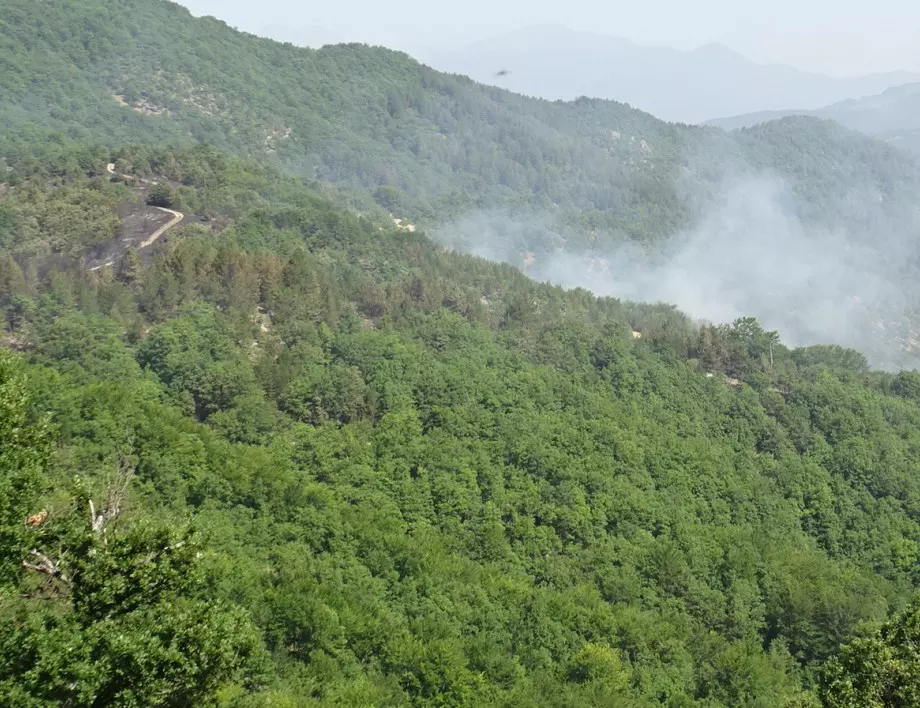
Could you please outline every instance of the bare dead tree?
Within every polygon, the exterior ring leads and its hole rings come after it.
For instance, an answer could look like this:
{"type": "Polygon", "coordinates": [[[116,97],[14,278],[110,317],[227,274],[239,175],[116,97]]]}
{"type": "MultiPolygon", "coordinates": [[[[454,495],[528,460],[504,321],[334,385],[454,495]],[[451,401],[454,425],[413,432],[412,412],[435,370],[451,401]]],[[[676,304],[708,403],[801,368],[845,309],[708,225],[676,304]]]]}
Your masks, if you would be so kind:
{"type": "Polygon", "coordinates": [[[134,463],[123,455],[119,455],[115,476],[107,491],[105,503],[98,512],[93,501],[89,501],[90,518],[92,532],[98,535],[103,535],[108,524],[122,514],[129,487],[134,475],[135,467],[134,463]]]}
{"type": "Polygon", "coordinates": [[[33,549],[30,554],[30,556],[37,559],[38,563],[23,562],[23,567],[48,576],[51,578],[58,579],[69,584],[70,580],[61,570],[59,561],[55,561],[37,550],[33,549]]]}
{"type": "MultiPolygon", "coordinates": [[[[123,513],[130,485],[135,473],[135,464],[127,455],[119,454],[113,478],[107,488],[105,502],[98,511],[93,501],[89,499],[90,525],[93,534],[102,538],[102,543],[106,544],[105,532],[108,525],[123,513]]],[[[44,590],[53,589],[54,581],[58,580],[69,585],[71,580],[62,568],[62,560],[54,558],[36,549],[30,551],[29,560],[22,561],[22,567],[49,577],[44,590]]],[[[37,514],[29,517],[25,521],[27,527],[37,528],[46,523],[51,516],[47,510],[43,510],[37,514]]]]}

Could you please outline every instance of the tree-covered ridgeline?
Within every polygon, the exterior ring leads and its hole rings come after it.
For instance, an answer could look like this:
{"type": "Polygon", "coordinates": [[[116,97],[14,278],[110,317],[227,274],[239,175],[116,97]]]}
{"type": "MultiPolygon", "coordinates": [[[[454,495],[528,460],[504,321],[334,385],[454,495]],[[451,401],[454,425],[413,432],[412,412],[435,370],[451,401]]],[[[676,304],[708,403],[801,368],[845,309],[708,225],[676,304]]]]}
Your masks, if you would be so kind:
{"type": "MultiPolygon", "coordinates": [[[[239,32],[212,18],[196,18],[179,5],[161,0],[5,0],[0,28],[0,126],[0,170],[5,162],[14,180],[20,172],[84,172],[93,161],[71,148],[88,144],[206,144],[321,182],[362,193],[352,197],[366,207],[371,195],[394,216],[429,225],[482,210],[536,210],[575,249],[601,250],[627,240],[655,249],[680,230],[694,227],[726,184],[766,174],[786,180],[796,201],[793,212],[808,224],[846,232],[855,242],[873,244],[896,223],[911,225],[920,191],[915,159],[886,144],[843,129],[829,122],[794,117],[730,135],[713,128],[668,124],[619,102],[584,99],[566,103],[531,99],[429,69],[401,53],[356,44],[304,49],[239,32]]],[[[556,244],[537,241],[529,250],[551,249],[556,244]]]]}

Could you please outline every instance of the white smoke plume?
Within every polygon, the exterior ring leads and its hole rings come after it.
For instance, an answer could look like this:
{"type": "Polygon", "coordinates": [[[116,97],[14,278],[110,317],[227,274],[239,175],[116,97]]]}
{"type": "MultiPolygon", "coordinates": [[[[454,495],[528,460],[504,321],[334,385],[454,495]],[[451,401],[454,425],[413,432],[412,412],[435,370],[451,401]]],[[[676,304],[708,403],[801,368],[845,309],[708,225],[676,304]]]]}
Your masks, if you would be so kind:
{"type": "MultiPolygon", "coordinates": [[[[777,330],[786,345],[838,344],[863,351],[878,368],[898,368],[906,364],[902,346],[910,336],[904,320],[911,301],[907,292],[914,269],[905,267],[914,257],[915,246],[907,239],[913,228],[893,218],[871,244],[857,238],[844,225],[834,230],[804,225],[797,212],[795,197],[780,178],[764,176],[727,181],[697,227],[672,239],[663,254],[651,255],[628,243],[603,253],[580,254],[566,249],[569,235],[557,233],[540,214],[510,216],[494,213],[478,213],[437,230],[434,237],[445,245],[493,260],[514,263],[536,279],[568,287],[583,287],[599,295],[637,301],[671,303],[693,318],[719,323],[743,316],[756,316],[764,327],[777,330]],[[539,253],[531,253],[534,243],[543,244],[539,253]]],[[[878,202],[865,193],[843,197],[849,204],[878,202]]]]}

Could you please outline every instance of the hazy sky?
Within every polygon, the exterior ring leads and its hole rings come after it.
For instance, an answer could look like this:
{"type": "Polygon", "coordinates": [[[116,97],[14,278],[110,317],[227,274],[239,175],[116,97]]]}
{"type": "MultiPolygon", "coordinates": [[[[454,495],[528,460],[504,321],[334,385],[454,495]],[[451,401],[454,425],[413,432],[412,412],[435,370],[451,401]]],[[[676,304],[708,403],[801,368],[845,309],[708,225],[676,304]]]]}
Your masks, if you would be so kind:
{"type": "Polygon", "coordinates": [[[338,39],[376,43],[410,51],[426,46],[443,48],[460,45],[534,24],[550,23],[624,37],[638,43],[688,49],[711,42],[721,42],[761,63],[786,63],[806,69],[840,76],[899,69],[920,71],[920,4],[914,0],[687,0],[632,0],[623,3],[598,0],[470,0],[448,4],[423,0],[339,0],[321,3],[306,3],[287,0],[179,0],[197,14],[214,15],[239,28],[260,34],[266,26],[281,24],[288,28],[322,28],[338,39]]]}

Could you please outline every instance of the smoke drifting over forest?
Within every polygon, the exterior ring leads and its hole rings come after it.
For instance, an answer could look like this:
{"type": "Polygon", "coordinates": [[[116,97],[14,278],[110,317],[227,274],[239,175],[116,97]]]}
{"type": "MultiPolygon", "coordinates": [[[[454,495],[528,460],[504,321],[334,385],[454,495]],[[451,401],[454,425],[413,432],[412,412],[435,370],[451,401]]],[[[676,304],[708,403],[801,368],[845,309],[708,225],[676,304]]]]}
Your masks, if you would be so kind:
{"type": "MultiPolygon", "coordinates": [[[[631,300],[674,304],[693,318],[720,324],[742,316],[756,316],[765,328],[778,330],[784,343],[791,346],[835,343],[863,351],[876,367],[895,368],[913,364],[902,348],[911,335],[906,316],[912,300],[908,289],[915,276],[916,253],[909,236],[915,226],[885,209],[880,198],[861,193],[856,202],[874,205],[853,228],[806,225],[798,215],[802,206],[780,178],[766,176],[725,181],[693,230],[676,235],[660,253],[652,254],[630,243],[603,252],[579,253],[565,248],[569,236],[548,225],[550,220],[533,213],[523,216],[481,212],[442,228],[435,236],[444,244],[479,256],[521,265],[530,276],[566,287],[583,287],[599,295],[631,300]],[[866,239],[865,224],[874,224],[881,232],[866,239]]],[[[854,193],[843,198],[838,213],[825,220],[830,223],[853,211],[854,193]]]]}

